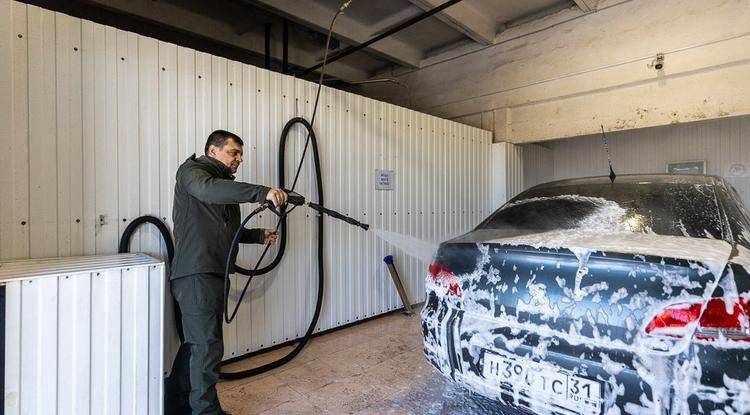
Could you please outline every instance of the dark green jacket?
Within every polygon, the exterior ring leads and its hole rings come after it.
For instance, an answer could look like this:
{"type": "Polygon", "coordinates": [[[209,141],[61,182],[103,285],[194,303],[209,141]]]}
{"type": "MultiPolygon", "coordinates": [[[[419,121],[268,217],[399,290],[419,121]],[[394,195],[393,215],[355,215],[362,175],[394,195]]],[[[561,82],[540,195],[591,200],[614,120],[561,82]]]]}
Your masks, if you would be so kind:
{"type": "MultiPolygon", "coordinates": [[[[217,160],[207,156],[197,157],[193,154],[177,169],[173,211],[175,254],[171,267],[171,279],[199,273],[214,273],[223,274],[229,249],[233,236],[241,221],[239,203],[259,203],[264,201],[269,190],[268,187],[235,181],[230,169],[217,160]]],[[[263,229],[244,229],[239,242],[246,243],[262,243],[264,238],[263,229]]],[[[237,254],[236,249],[233,253],[232,265],[237,254]]]]}

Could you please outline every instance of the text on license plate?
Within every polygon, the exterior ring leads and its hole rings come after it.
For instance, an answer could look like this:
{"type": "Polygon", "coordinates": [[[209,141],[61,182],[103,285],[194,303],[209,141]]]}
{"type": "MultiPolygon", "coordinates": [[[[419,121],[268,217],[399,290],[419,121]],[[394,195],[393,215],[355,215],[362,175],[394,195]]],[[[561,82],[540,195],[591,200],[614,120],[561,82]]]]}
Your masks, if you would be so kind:
{"type": "Polygon", "coordinates": [[[511,357],[491,352],[484,352],[483,376],[500,384],[509,384],[513,390],[527,397],[532,401],[546,405],[550,403],[556,406],[576,413],[595,414],[601,413],[601,407],[602,399],[600,382],[559,371],[547,365],[538,363],[527,359],[511,357]]]}

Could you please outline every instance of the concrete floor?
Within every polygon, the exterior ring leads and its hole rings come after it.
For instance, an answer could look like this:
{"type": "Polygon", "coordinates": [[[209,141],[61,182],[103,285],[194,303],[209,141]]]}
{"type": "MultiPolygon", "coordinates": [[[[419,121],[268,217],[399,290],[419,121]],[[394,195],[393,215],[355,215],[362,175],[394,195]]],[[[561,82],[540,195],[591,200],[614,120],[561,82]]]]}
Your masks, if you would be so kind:
{"type": "MultiPolygon", "coordinates": [[[[262,414],[485,414],[502,413],[493,402],[468,392],[448,382],[425,360],[422,350],[422,338],[418,315],[408,316],[395,313],[312,339],[306,348],[290,363],[265,374],[249,379],[219,382],[218,389],[223,408],[235,415],[262,414]]],[[[223,369],[233,371],[256,366],[274,360],[288,352],[291,348],[285,348],[228,365],[223,369]]]]}

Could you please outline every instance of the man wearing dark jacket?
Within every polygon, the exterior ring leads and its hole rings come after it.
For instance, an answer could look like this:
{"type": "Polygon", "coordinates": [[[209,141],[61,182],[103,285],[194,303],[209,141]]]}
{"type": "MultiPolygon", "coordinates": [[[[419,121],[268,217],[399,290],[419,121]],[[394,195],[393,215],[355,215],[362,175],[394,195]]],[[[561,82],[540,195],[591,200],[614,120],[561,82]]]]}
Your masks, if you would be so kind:
{"type": "MultiPolygon", "coordinates": [[[[242,161],[243,143],[238,135],[219,129],[210,134],[204,149],[205,155],[197,158],[193,154],[177,170],[173,211],[175,254],[171,267],[171,291],[179,306],[184,337],[166,386],[166,413],[222,414],[215,386],[219,378],[220,363],[223,356],[223,341],[222,336],[224,285],[223,274],[233,235],[240,225],[240,203],[261,203],[267,200],[277,206],[285,204],[287,196],[284,190],[234,181],[234,175],[242,161]]],[[[240,239],[240,243],[275,243],[277,235],[274,229],[243,229],[240,239]]],[[[237,254],[236,249],[232,254],[232,266],[237,254]]]]}

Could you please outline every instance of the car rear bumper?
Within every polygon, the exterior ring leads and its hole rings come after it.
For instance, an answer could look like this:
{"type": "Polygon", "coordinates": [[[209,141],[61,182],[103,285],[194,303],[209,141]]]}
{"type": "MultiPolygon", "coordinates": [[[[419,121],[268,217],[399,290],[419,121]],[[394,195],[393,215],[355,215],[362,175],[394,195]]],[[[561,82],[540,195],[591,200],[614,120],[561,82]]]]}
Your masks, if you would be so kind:
{"type": "Polygon", "coordinates": [[[541,337],[532,330],[512,329],[497,321],[467,312],[430,291],[421,314],[426,357],[442,374],[473,391],[508,406],[530,412],[550,412],[569,413],[563,408],[550,404],[547,399],[536,399],[535,394],[521,393],[518,386],[485,378],[483,374],[484,354],[491,351],[543,364],[555,370],[598,382],[602,385],[601,413],[750,413],[750,382],[747,366],[750,361],[750,349],[736,349],[728,352],[715,350],[711,345],[694,344],[684,353],[673,356],[663,356],[584,344],[570,344],[561,336],[541,337]],[[730,381],[732,388],[726,387],[727,379],[717,379],[722,367],[716,367],[716,353],[730,354],[729,361],[745,367],[732,374],[745,381],[730,381]]]}

